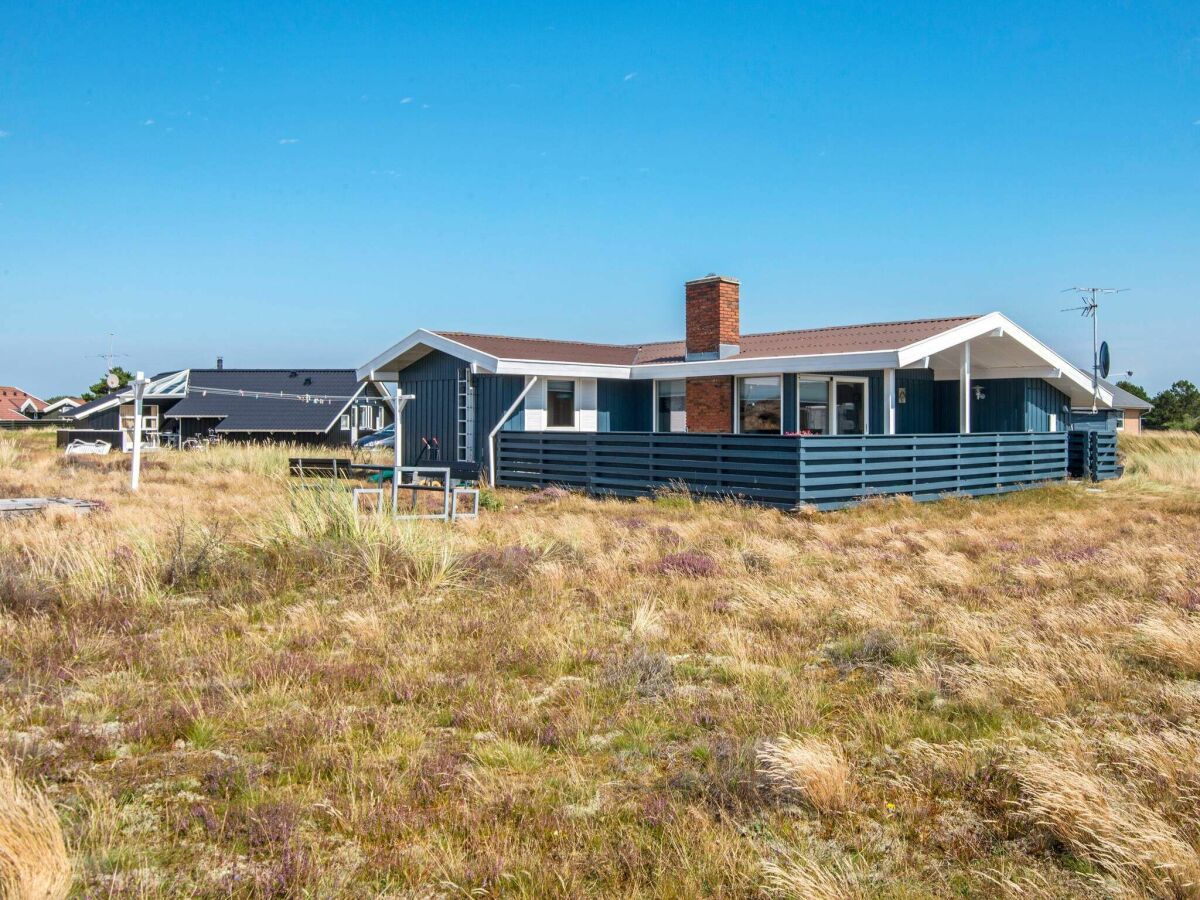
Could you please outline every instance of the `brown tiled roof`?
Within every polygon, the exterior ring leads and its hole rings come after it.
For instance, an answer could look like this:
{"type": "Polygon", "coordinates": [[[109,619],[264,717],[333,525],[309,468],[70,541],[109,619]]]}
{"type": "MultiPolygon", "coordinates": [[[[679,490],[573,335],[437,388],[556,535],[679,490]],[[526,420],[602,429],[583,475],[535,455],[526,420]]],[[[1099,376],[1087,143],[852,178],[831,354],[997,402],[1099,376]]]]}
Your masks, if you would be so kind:
{"type": "MultiPolygon", "coordinates": [[[[962,316],[741,335],[739,359],[895,350],[933,336],[972,320],[976,316],[962,316]]],[[[443,331],[438,335],[500,358],[555,362],[619,365],[662,363],[684,361],[684,341],[661,342],[638,345],[621,345],[510,337],[443,331]]]]}
{"type": "Polygon", "coordinates": [[[8,386],[0,386],[0,420],[13,421],[19,421],[29,418],[20,411],[20,407],[28,401],[32,402],[35,410],[40,412],[44,409],[46,404],[38,398],[19,388],[8,386]]]}
{"type": "Polygon", "coordinates": [[[570,341],[474,334],[446,331],[437,331],[440,336],[457,342],[498,358],[539,361],[567,362],[627,366],[633,364],[638,350],[637,346],[628,346],[570,341]]]}

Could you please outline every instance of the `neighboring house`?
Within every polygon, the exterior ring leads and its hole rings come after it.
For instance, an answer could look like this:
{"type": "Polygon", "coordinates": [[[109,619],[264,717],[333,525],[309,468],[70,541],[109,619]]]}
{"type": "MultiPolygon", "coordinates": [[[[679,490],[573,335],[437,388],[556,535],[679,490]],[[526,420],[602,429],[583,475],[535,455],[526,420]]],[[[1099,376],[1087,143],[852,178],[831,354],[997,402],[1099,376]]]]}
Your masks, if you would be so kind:
{"type": "Polygon", "coordinates": [[[16,422],[34,420],[41,416],[46,405],[41,399],[21,389],[10,386],[0,386],[0,421],[7,421],[16,422]]]}
{"type": "MultiPolygon", "coordinates": [[[[158,374],[149,380],[143,398],[143,431],[178,437],[179,441],[216,436],[231,440],[283,441],[311,444],[346,445],[362,434],[380,429],[392,419],[383,387],[362,383],[351,369],[220,369],[190,369],[158,374]]],[[[79,436],[103,433],[120,434],[123,447],[131,444],[134,419],[132,387],[128,386],[76,408],[72,417],[81,430],[79,436]]]]}
{"type": "Polygon", "coordinates": [[[1132,434],[1140,434],[1142,430],[1142,416],[1153,408],[1152,404],[1125,390],[1106,381],[1101,381],[1101,386],[1112,393],[1113,400],[1109,409],[1099,406],[1093,411],[1090,400],[1086,405],[1074,408],[1072,415],[1075,428],[1122,432],[1132,434]]]}
{"type": "MultiPolygon", "coordinates": [[[[608,431],[770,434],[871,434],[1060,431],[1070,428],[1073,407],[1092,404],[1091,377],[1000,313],[752,334],[740,333],[738,281],[715,275],[686,283],[684,340],[623,345],[417,330],[357,370],[360,379],[398,383],[401,392],[415,396],[402,414],[401,439],[404,462],[411,465],[434,439],[458,473],[477,472],[485,464],[492,430],[604,432],[608,431]]],[[[1110,408],[1113,391],[1101,386],[1101,403],[1110,408]]]]}
{"type": "Polygon", "coordinates": [[[84,401],[80,398],[68,397],[63,397],[57,400],[47,403],[41,414],[42,419],[61,419],[70,418],[74,410],[83,405],[84,401]]]}

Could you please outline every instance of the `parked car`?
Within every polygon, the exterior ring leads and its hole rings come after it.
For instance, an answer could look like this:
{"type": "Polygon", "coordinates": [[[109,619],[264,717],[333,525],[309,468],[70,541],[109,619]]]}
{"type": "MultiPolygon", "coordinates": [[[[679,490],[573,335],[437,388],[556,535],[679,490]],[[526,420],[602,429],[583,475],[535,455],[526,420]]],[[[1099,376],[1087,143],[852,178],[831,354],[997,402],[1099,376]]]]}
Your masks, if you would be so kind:
{"type": "Polygon", "coordinates": [[[385,445],[389,445],[393,442],[395,429],[394,424],[389,424],[380,430],[359,438],[354,444],[354,448],[359,448],[376,447],[385,445]]]}

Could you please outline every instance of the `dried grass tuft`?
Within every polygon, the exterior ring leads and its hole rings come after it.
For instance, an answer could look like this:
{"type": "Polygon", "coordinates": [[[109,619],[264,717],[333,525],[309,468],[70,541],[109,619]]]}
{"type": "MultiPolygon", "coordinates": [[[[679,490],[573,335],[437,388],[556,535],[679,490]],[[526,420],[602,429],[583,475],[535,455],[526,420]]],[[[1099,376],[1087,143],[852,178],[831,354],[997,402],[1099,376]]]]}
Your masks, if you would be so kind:
{"type": "Polygon", "coordinates": [[[54,808],[41,792],[21,782],[9,764],[0,760],[0,896],[14,900],[52,900],[66,896],[71,884],[71,865],[58,817],[54,808]]]}
{"type": "Polygon", "coordinates": [[[1158,813],[1135,800],[1115,780],[1078,770],[1037,751],[1019,750],[1014,761],[1003,766],[1016,778],[1020,788],[1018,817],[1029,821],[1053,835],[1078,854],[1124,882],[1163,897],[1189,897],[1200,893],[1200,857],[1158,813]]]}
{"type": "Polygon", "coordinates": [[[852,792],[849,763],[840,744],[813,736],[790,737],[782,735],[763,746],[758,755],[759,773],[771,784],[781,791],[798,795],[820,813],[835,813],[848,807],[852,792]]]}

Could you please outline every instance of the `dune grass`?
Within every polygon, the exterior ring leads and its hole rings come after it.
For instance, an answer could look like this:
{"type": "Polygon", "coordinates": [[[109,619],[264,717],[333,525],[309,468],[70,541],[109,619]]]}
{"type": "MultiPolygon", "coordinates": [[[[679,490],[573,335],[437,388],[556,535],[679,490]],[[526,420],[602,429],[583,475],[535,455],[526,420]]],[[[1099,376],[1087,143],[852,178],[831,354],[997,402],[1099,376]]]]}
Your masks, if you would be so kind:
{"type": "Polygon", "coordinates": [[[139,494],[128,493],[124,458],[65,463],[43,433],[0,439],[0,495],[65,495],[103,500],[105,512],[0,521],[0,757],[56,810],[70,850],[74,894],[91,897],[582,897],[981,897],[1200,896],[1200,527],[1200,448],[1185,436],[1121,439],[1132,478],[1093,489],[1073,484],[978,501],[892,502],[810,517],[667,497],[633,503],[501,492],[503,507],[456,526],[354,516],[342,490],[300,488],[281,474],[287,447],[150,456],[139,494]]]}

